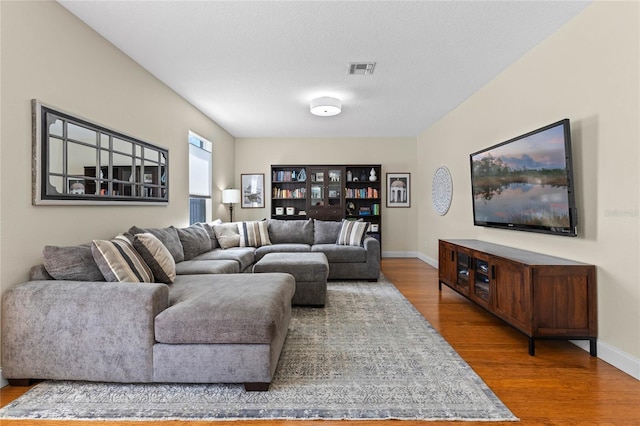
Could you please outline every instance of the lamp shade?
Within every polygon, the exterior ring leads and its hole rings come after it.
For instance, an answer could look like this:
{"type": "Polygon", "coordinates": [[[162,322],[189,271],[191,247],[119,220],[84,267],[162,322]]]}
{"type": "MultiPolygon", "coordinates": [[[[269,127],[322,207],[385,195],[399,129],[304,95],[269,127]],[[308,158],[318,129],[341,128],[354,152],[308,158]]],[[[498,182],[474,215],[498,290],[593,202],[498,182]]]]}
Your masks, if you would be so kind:
{"type": "Polygon", "coordinates": [[[312,100],[310,104],[310,112],[317,116],[333,116],[339,114],[341,111],[341,102],[339,99],[332,97],[320,97],[312,100]]]}
{"type": "Polygon", "coordinates": [[[241,199],[241,197],[240,190],[236,189],[225,189],[222,193],[222,202],[225,203],[239,203],[241,199]]]}

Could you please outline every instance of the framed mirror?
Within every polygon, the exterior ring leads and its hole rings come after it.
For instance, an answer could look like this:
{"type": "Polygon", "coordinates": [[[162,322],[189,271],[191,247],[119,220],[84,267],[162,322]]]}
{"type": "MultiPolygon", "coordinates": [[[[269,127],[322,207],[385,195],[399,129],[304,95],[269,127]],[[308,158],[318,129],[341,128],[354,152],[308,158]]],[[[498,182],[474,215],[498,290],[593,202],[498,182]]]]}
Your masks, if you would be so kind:
{"type": "Polygon", "coordinates": [[[33,201],[34,205],[49,204],[113,204],[126,203],[149,204],[168,204],[168,150],[96,124],[45,105],[36,100],[32,100],[33,134],[33,201]]]}

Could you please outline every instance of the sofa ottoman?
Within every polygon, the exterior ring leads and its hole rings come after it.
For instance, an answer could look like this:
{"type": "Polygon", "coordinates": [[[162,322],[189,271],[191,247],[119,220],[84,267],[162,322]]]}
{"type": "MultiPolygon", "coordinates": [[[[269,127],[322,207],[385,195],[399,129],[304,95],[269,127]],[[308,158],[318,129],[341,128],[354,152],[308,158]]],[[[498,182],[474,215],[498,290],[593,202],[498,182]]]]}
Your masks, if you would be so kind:
{"type": "Polygon", "coordinates": [[[295,278],[296,288],[292,301],[292,305],[305,305],[317,307],[324,307],[326,299],[327,280],[329,273],[329,265],[326,256],[322,253],[270,253],[266,254],[254,265],[253,272],[260,273],[281,272],[290,274],[295,278]]]}
{"type": "Polygon", "coordinates": [[[291,300],[296,286],[291,275],[281,273],[273,274],[187,275],[179,276],[169,287],[169,307],[158,314],[155,319],[155,344],[153,348],[153,381],[177,383],[245,383],[245,390],[267,390],[277,364],[287,333],[291,317],[291,300]]]}

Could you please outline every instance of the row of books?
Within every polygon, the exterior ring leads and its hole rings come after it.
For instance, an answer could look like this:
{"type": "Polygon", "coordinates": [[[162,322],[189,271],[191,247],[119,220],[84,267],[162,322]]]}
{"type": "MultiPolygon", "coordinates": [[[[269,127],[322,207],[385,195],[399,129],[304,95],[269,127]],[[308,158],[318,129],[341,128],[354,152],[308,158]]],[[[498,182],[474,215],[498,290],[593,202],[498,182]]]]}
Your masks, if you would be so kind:
{"type": "Polygon", "coordinates": [[[301,172],[291,171],[275,171],[274,169],[272,176],[272,181],[277,182],[283,182],[298,181],[303,182],[306,180],[306,176],[303,178],[300,177],[301,172]]]}
{"type": "Polygon", "coordinates": [[[359,209],[359,215],[363,216],[370,215],[379,215],[380,213],[380,205],[378,204],[373,204],[370,206],[361,206],[359,209]]]}
{"type": "Polygon", "coordinates": [[[273,188],[273,198],[283,198],[287,199],[294,198],[306,198],[306,188],[302,187],[303,188],[298,188],[293,190],[287,189],[277,188],[273,188]]]}
{"type": "Polygon", "coordinates": [[[379,192],[376,188],[368,187],[366,188],[345,188],[345,194],[346,198],[379,198],[379,192]]]}

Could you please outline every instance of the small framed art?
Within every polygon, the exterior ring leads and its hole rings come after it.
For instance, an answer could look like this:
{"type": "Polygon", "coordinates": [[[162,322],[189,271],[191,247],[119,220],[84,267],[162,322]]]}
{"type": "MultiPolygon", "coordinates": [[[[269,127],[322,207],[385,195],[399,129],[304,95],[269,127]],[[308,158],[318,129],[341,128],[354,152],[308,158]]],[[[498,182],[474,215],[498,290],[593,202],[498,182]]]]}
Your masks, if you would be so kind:
{"type": "Polygon", "coordinates": [[[241,204],[241,208],[265,208],[264,199],[264,174],[241,174],[242,199],[241,204]]]}
{"type": "Polygon", "coordinates": [[[399,207],[411,207],[410,186],[410,173],[386,173],[386,185],[387,189],[386,196],[386,207],[390,208],[399,207]]]}

